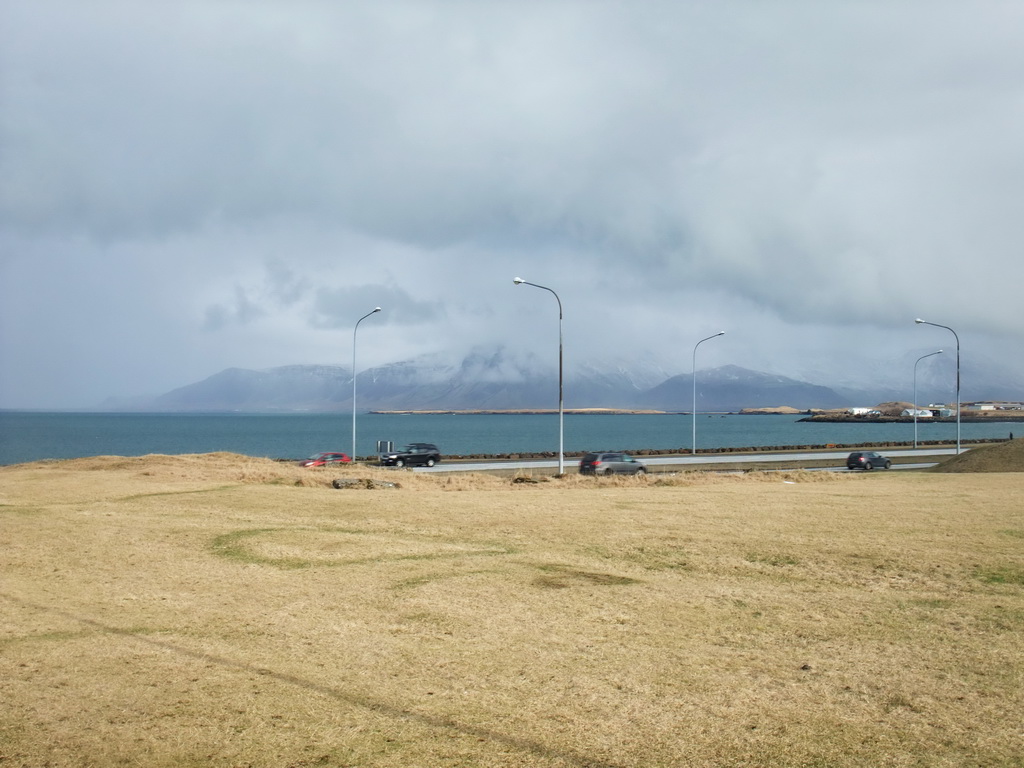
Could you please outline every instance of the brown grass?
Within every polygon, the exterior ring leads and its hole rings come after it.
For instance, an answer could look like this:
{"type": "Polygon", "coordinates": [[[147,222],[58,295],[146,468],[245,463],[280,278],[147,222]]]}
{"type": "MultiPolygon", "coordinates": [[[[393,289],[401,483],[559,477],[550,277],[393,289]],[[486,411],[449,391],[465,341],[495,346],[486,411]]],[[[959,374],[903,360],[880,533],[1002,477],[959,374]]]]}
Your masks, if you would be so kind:
{"type": "Polygon", "coordinates": [[[1024,766],[1024,523],[1022,474],[791,473],[693,474],[658,479],[442,477],[361,468],[311,470],[224,454],[210,456],[102,458],[0,468],[0,765],[294,766],[1024,766]],[[400,482],[399,489],[334,490],[329,482],[342,475],[400,482]]]}
{"type": "Polygon", "coordinates": [[[1017,439],[986,446],[977,447],[953,457],[943,462],[932,471],[951,473],[1000,472],[1024,472],[1024,439],[1017,439]]]}

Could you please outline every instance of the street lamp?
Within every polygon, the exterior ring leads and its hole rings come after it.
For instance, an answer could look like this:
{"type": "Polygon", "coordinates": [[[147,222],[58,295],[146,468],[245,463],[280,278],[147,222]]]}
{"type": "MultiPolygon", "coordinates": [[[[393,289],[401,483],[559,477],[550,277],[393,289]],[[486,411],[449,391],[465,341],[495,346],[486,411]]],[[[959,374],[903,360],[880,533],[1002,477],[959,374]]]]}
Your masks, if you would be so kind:
{"type": "Polygon", "coordinates": [[[696,454],[696,357],[697,348],[704,342],[725,334],[725,330],[705,338],[698,341],[693,350],[692,371],[693,396],[692,419],[693,424],[692,435],[692,454],[696,454]]]}
{"type": "Polygon", "coordinates": [[[956,363],[956,409],[957,431],[957,443],[956,452],[958,456],[961,451],[961,405],[960,396],[961,386],[960,363],[960,346],[959,337],[953,329],[947,326],[929,322],[918,318],[914,320],[916,324],[924,324],[946,329],[953,333],[956,343],[957,356],[956,363]]]}
{"type": "Polygon", "coordinates": [[[376,313],[381,312],[381,307],[375,307],[372,311],[363,316],[356,322],[353,333],[353,351],[352,374],[352,452],[351,459],[353,463],[356,461],[356,362],[356,335],[360,323],[367,318],[376,313]]]}
{"type": "Polygon", "coordinates": [[[546,290],[553,294],[558,302],[559,314],[559,430],[559,458],[558,471],[559,475],[564,474],[564,433],[563,410],[563,333],[562,329],[563,315],[562,304],[558,295],[553,289],[515,277],[513,281],[516,285],[524,284],[546,290]]]}
{"type": "Polygon", "coordinates": [[[917,366],[920,361],[929,357],[943,353],[941,349],[934,352],[921,356],[916,360],[914,368],[914,392],[913,401],[914,435],[913,446],[915,450],[918,445],[917,418],[917,366]]]}

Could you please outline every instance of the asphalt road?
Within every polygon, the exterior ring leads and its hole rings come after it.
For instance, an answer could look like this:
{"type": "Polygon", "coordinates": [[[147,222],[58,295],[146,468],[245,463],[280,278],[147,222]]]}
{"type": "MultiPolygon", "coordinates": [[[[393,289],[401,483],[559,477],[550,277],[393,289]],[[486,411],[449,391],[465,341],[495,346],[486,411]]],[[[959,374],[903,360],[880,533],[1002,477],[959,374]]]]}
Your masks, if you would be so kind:
{"type": "MultiPolygon", "coordinates": [[[[654,472],[697,465],[711,468],[718,471],[728,471],[732,464],[765,464],[770,469],[772,463],[789,463],[835,461],[836,467],[808,467],[808,469],[839,469],[845,471],[845,461],[850,451],[806,451],[785,453],[709,454],[641,457],[640,460],[654,472]]],[[[504,472],[543,469],[558,469],[558,459],[538,460],[459,462],[443,462],[431,468],[415,466],[414,471],[428,473],[498,471],[504,472]]],[[[892,469],[919,469],[934,466],[935,462],[913,463],[904,462],[909,458],[942,456],[956,454],[955,448],[939,449],[895,449],[883,453],[893,461],[892,469]]],[[[566,460],[563,465],[566,472],[578,472],[578,460],[566,460]]]]}

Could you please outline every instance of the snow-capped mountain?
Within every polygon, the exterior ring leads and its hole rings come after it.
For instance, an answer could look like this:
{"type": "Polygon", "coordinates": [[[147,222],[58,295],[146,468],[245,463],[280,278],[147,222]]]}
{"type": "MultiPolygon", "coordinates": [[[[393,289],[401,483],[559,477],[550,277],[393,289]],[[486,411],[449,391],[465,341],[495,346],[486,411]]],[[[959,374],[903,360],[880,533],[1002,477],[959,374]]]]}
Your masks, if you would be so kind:
{"type": "MultiPolygon", "coordinates": [[[[553,409],[558,407],[558,369],[533,355],[515,355],[502,348],[477,350],[457,361],[434,354],[361,371],[356,382],[359,410],[464,410],[553,409]]],[[[343,411],[351,409],[352,381],[350,369],[340,366],[293,365],[263,370],[227,369],[205,379],[151,399],[139,398],[120,408],[143,411],[241,411],[246,412],[343,411]]],[[[881,382],[876,386],[834,384],[829,386],[730,365],[696,372],[697,409],[701,411],[736,411],[746,408],[788,406],[802,410],[876,404],[887,400],[911,400],[912,383],[901,386],[881,382]]],[[[693,376],[689,373],[674,375],[652,362],[640,359],[575,363],[565,368],[563,378],[564,408],[641,408],[688,413],[694,402],[693,376]]],[[[919,402],[951,402],[955,385],[953,360],[943,360],[941,364],[920,365],[918,380],[919,402]]],[[[963,399],[1021,399],[1024,388],[996,375],[987,387],[980,369],[970,368],[971,389],[965,387],[963,399]]],[[[911,370],[915,361],[900,361],[898,368],[911,370]]]]}

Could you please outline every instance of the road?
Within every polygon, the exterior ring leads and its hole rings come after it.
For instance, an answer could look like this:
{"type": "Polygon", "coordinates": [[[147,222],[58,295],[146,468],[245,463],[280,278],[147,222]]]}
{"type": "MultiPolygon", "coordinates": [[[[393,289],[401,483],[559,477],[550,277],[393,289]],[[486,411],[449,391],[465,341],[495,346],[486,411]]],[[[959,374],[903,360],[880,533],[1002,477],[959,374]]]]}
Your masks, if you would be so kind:
{"type": "MultiPolygon", "coordinates": [[[[835,461],[837,466],[817,469],[845,469],[845,460],[850,451],[799,451],[785,453],[709,454],[640,457],[642,461],[653,471],[666,471],[667,467],[680,468],[696,465],[703,466],[711,465],[714,470],[727,471],[730,464],[762,464],[804,462],[835,461]]],[[[432,473],[487,471],[518,471],[542,469],[558,469],[558,459],[536,460],[461,462],[443,462],[433,467],[414,467],[415,472],[432,473]]],[[[930,449],[899,449],[886,451],[885,455],[893,460],[893,469],[918,469],[933,466],[935,462],[915,463],[905,463],[905,459],[912,458],[952,455],[956,453],[955,448],[930,449]]],[[[577,472],[578,460],[563,462],[566,472],[577,472]]]]}

